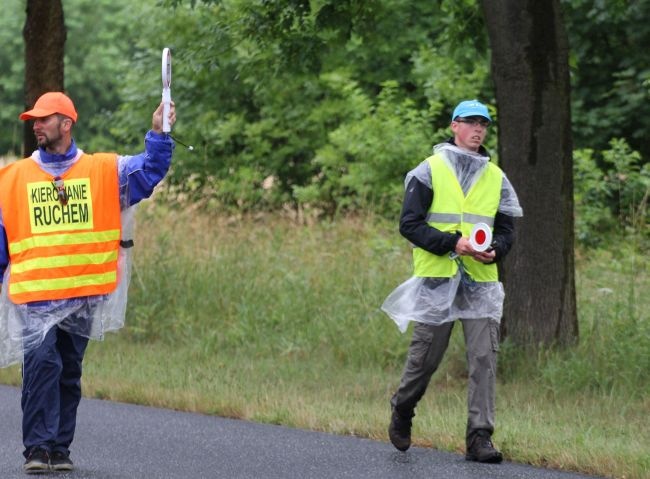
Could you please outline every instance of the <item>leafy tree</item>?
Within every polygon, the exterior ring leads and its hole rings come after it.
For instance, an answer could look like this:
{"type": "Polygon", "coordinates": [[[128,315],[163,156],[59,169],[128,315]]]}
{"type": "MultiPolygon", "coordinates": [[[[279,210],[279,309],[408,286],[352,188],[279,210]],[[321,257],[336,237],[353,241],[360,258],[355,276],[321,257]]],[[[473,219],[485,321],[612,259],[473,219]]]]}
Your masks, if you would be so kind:
{"type": "MultiPolygon", "coordinates": [[[[65,90],[73,99],[79,114],[79,121],[74,130],[75,137],[82,147],[90,151],[112,150],[116,148],[116,139],[109,133],[113,126],[112,115],[123,101],[121,95],[121,79],[124,71],[128,69],[137,53],[131,47],[131,38],[136,35],[137,25],[132,23],[127,9],[132,3],[126,0],[66,0],[64,4],[66,37],[63,64],[65,71],[65,90]],[[92,40],[88,39],[92,31],[92,40]]],[[[23,124],[18,118],[19,113],[32,104],[24,105],[25,66],[24,41],[20,35],[20,26],[26,22],[25,2],[21,0],[6,0],[0,22],[0,38],[6,48],[0,49],[0,95],[4,106],[0,114],[0,118],[5,134],[0,137],[0,152],[15,156],[22,154],[23,124]]],[[[30,79],[37,78],[45,73],[38,63],[35,73],[29,75],[30,79]]],[[[51,54],[39,41],[37,50],[42,54],[51,54]]],[[[148,123],[148,118],[137,127],[140,134],[148,123]]],[[[33,141],[33,134],[29,125],[28,137],[33,141]]],[[[43,87],[61,90],[63,86],[43,87]]],[[[133,147],[142,147],[133,143],[133,147]]]]}
{"type": "Polygon", "coordinates": [[[24,23],[25,17],[24,4],[23,0],[6,0],[3,13],[0,17],[0,43],[5,47],[0,50],[0,95],[3,107],[0,111],[0,121],[3,133],[0,137],[0,155],[18,156],[22,150],[23,138],[23,125],[18,119],[18,115],[23,111],[24,95],[24,43],[19,30],[24,23]]]}
{"type": "Polygon", "coordinates": [[[598,160],[603,158],[596,152],[607,149],[612,138],[625,138],[632,149],[640,152],[646,163],[650,157],[650,145],[646,140],[650,124],[650,70],[648,66],[646,45],[650,44],[650,26],[647,21],[650,16],[650,0],[627,1],[623,0],[604,1],[580,0],[561,0],[571,47],[573,128],[576,147],[593,149],[598,160]]]}
{"type": "MultiPolygon", "coordinates": [[[[121,85],[124,74],[137,59],[138,51],[133,47],[132,39],[137,33],[137,24],[133,23],[130,12],[133,3],[126,0],[65,0],[66,26],[68,33],[65,57],[66,89],[74,100],[79,116],[79,121],[74,129],[74,136],[82,148],[89,151],[124,151],[124,145],[117,143],[111,131],[115,126],[113,122],[113,114],[123,102],[121,85]]],[[[139,124],[136,131],[141,137],[150,124],[149,117],[139,124]]],[[[155,103],[151,102],[145,106],[151,111],[155,103]]]]}
{"type": "MultiPolygon", "coordinates": [[[[371,206],[378,211],[392,211],[400,205],[404,187],[395,177],[402,177],[416,163],[431,153],[429,133],[430,127],[430,118],[416,108],[410,99],[397,100],[399,86],[393,81],[386,82],[377,98],[376,103],[354,82],[344,76],[333,73],[329,78],[333,85],[333,94],[342,94],[340,106],[346,113],[346,120],[337,128],[329,133],[327,143],[315,153],[313,163],[317,166],[318,174],[313,176],[311,185],[295,187],[295,195],[300,202],[306,205],[314,205],[326,209],[330,215],[336,212],[362,210],[371,206]]],[[[333,102],[324,109],[315,110],[314,114],[330,114],[333,102]]]]}
{"type": "MultiPolygon", "coordinates": [[[[48,91],[64,91],[64,46],[66,39],[66,31],[61,0],[27,0],[26,11],[26,18],[23,31],[23,36],[25,43],[25,108],[31,108],[39,96],[48,91]]],[[[24,135],[23,154],[30,154],[36,147],[36,141],[33,134],[31,122],[25,122],[24,129],[24,135]]]]}
{"type": "Polygon", "coordinates": [[[515,343],[524,345],[551,344],[571,344],[577,340],[578,332],[574,272],[574,240],[570,89],[568,61],[568,44],[558,0],[482,0],[492,51],[492,76],[495,84],[499,113],[499,159],[517,191],[525,213],[517,228],[517,240],[505,264],[506,299],[502,329],[515,343]]]}
{"type": "MultiPolygon", "coordinates": [[[[186,143],[199,144],[199,154],[180,153],[172,181],[180,183],[192,173],[192,188],[198,183],[207,187],[222,205],[248,209],[306,202],[325,211],[339,211],[342,204],[354,208],[376,207],[395,214],[399,208],[398,202],[378,202],[353,198],[361,190],[368,191],[378,183],[318,192],[319,185],[331,184],[322,177],[326,150],[345,156],[353,171],[368,171],[398,163],[401,167],[379,172],[377,177],[400,186],[404,172],[421,160],[442,137],[430,134],[449,124],[448,112],[459,99],[480,95],[490,101],[486,41],[458,32],[458,23],[475,25],[480,15],[469,15],[452,6],[454,2],[410,2],[403,0],[284,2],[233,0],[200,2],[165,2],[176,9],[167,23],[174,52],[174,95],[183,106],[175,132],[186,143]],[[356,138],[378,138],[378,126],[395,136],[390,141],[396,145],[411,122],[396,130],[380,125],[383,120],[393,124],[407,116],[392,117],[390,112],[404,112],[406,108],[419,118],[414,131],[405,136],[418,137],[422,144],[409,140],[389,163],[368,163],[368,151],[353,155],[340,144],[347,130],[354,129],[356,138]],[[351,89],[357,90],[361,103],[345,104],[351,89]],[[192,118],[192,129],[182,118],[192,118]],[[335,199],[330,192],[346,197],[335,199]],[[430,18],[445,18],[433,23],[430,18]]],[[[150,40],[155,37],[149,20],[157,14],[143,5],[142,34],[135,47],[151,54],[146,61],[134,66],[127,75],[123,96],[137,99],[150,94],[148,79],[158,57],[150,40]]],[[[124,126],[138,106],[130,100],[117,115],[124,126]]],[[[370,178],[359,174],[357,182],[370,178]]]]}

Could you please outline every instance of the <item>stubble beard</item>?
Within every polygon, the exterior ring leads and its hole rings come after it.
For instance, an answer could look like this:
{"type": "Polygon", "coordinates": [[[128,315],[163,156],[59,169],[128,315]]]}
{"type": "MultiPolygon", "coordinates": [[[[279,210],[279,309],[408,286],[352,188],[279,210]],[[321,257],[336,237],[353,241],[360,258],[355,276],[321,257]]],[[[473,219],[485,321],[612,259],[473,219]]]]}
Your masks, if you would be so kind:
{"type": "Polygon", "coordinates": [[[37,145],[42,148],[46,150],[55,149],[62,137],[62,136],[58,131],[53,137],[49,137],[46,133],[43,132],[37,135],[36,134],[37,145]]]}

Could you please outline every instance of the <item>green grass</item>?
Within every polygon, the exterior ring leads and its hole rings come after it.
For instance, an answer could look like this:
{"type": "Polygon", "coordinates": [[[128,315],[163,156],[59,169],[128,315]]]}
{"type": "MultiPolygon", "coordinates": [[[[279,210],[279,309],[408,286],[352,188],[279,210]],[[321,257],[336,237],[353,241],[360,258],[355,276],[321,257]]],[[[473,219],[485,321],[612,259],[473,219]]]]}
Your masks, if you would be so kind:
{"type": "MultiPolygon", "coordinates": [[[[410,275],[409,247],[397,234],[395,225],[373,218],[297,225],[279,215],[264,215],[243,219],[212,218],[190,210],[182,214],[151,203],[140,212],[126,329],[89,346],[84,373],[84,392],[89,396],[386,440],[390,397],[398,384],[410,334],[402,335],[378,307],[389,292],[410,275]]],[[[573,350],[525,352],[505,343],[500,354],[496,442],[508,460],[626,479],[648,477],[649,364],[648,277],[644,260],[633,253],[616,255],[603,251],[578,257],[577,283],[582,342],[573,350]]],[[[413,431],[415,444],[463,453],[466,415],[465,364],[461,328],[455,328],[448,354],[418,409],[413,431]]],[[[1,382],[19,384],[19,368],[0,370],[1,382]]]]}

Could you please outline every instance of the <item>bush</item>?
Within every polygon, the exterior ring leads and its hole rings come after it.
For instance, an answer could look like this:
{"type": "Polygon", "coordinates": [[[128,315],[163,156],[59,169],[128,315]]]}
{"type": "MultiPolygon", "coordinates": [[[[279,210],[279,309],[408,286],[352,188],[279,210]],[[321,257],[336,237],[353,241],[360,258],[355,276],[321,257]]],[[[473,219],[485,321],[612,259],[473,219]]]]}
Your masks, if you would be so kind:
{"type": "Polygon", "coordinates": [[[399,212],[403,192],[402,179],[406,173],[431,152],[430,126],[425,115],[417,109],[411,100],[400,98],[397,83],[387,81],[378,97],[376,106],[352,83],[349,89],[349,101],[356,104],[354,115],[329,134],[329,142],[317,151],[314,160],[317,173],[308,186],[294,188],[294,194],[301,203],[317,207],[331,213],[355,211],[369,209],[393,217],[399,212]]]}
{"type": "Polygon", "coordinates": [[[591,149],[578,150],[574,152],[574,184],[576,223],[576,236],[580,243],[589,247],[605,246],[605,238],[620,238],[621,234],[637,238],[643,250],[647,250],[649,238],[647,201],[650,190],[650,167],[647,163],[641,166],[641,157],[638,152],[631,150],[625,139],[613,139],[609,142],[610,148],[597,154],[591,149]]]}

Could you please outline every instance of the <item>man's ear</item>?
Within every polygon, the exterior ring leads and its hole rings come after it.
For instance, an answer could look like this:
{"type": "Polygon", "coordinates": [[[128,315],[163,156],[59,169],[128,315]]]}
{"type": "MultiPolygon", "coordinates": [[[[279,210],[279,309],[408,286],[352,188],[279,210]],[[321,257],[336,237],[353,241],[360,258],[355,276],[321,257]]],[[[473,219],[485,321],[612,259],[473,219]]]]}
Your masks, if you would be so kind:
{"type": "Polygon", "coordinates": [[[62,120],[62,124],[66,132],[72,131],[71,130],[74,123],[71,118],[65,118],[62,120]]]}

